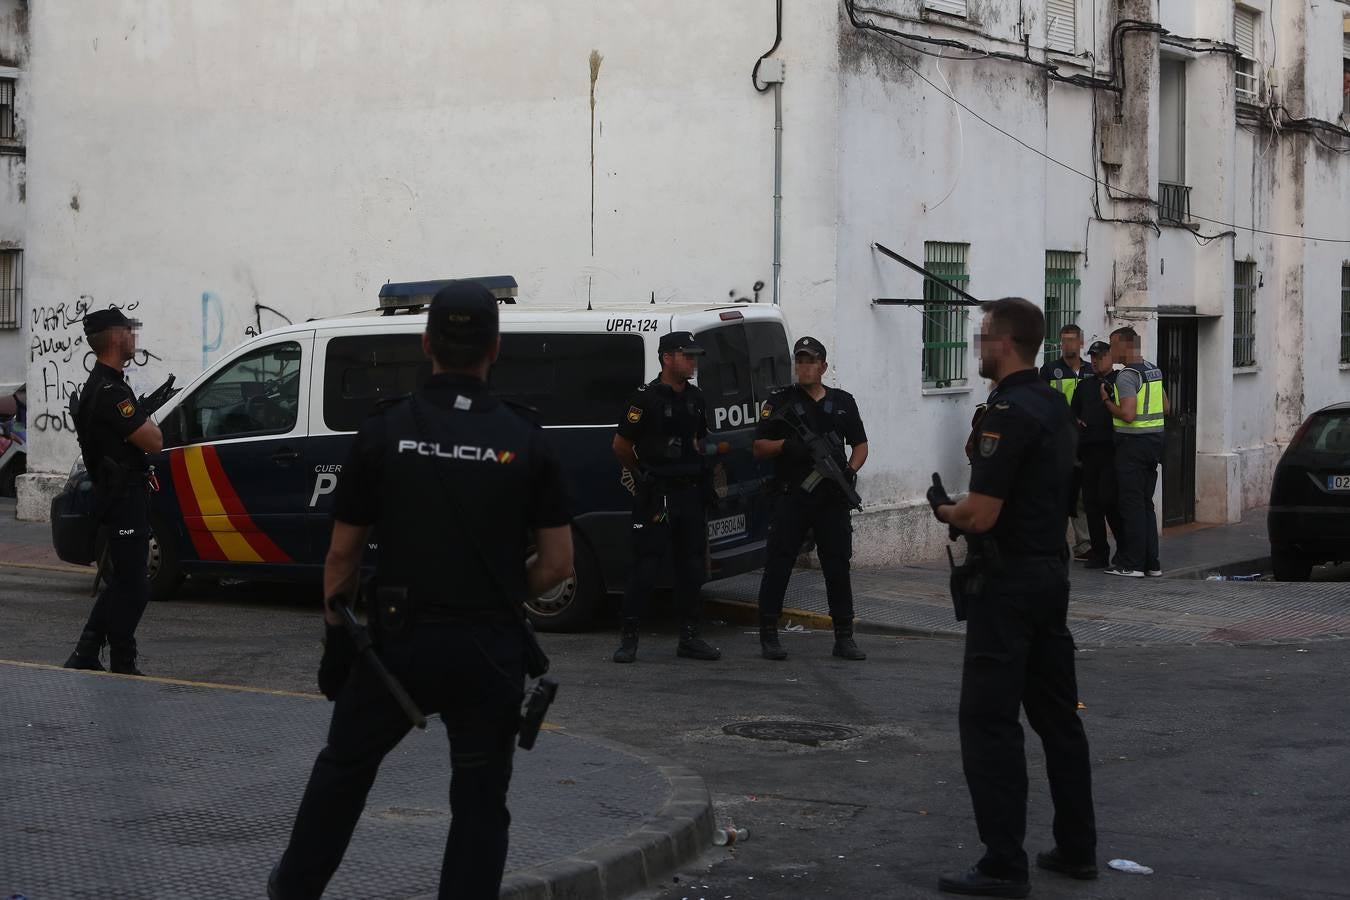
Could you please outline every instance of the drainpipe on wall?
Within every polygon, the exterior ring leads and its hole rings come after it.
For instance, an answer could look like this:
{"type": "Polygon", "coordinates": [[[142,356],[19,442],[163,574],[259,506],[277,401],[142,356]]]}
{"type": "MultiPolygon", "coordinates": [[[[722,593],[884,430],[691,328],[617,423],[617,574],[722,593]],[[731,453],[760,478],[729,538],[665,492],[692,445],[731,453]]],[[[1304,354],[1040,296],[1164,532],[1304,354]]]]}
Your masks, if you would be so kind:
{"type": "Polygon", "coordinates": [[[757,92],[763,93],[772,88],[774,93],[775,113],[774,135],[773,240],[772,283],[772,301],[775,306],[780,305],[780,276],[782,260],[781,245],[782,157],[782,87],[784,79],[784,60],[768,58],[779,48],[782,36],[782,10],[783,0],[776,0],[775,37],[773,44],[756,62],[751,72],[752,84],[757,92]]]}

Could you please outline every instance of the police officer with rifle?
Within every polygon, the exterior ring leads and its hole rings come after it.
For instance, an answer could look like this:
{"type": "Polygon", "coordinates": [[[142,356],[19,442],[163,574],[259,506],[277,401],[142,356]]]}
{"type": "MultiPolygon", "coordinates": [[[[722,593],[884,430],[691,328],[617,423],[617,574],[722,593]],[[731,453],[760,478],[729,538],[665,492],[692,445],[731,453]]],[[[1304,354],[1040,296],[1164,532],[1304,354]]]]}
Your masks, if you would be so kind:
{"type": "Polygon", "coordinates": [[[969,494],[958,503],[951,500],[936,473],[927,494],[936,518],[971,543],[971,557],[952,575],[953,598],[967,625],[959,717],[962,758],[984,855],[972,869],[939,879],[940,891],[976,896],[1025,897],[1031,891],[1025,848],[1027,778],[1020,710],[1042,741],[1053,803],[1055,847],[1037,855],[1037,866],[1076,879],[1097,878],[1095,829],[1088,744],[1078,713],[1073,639],[1066,625],[1069,583],[1066,529],[1077,428],[1061,395],[1039,379],[1034,364],[1044,337],[1044,316],[1034,304],[1016,297],[982,304],[985,315],[979,337],[980,375],[997,383],[967,445],[972,467],[969,494]]]}
{"type": "Polygon", "coordinates": [[[543,432],[527,413],[496,398],[486,388],[487,373],[500,352],[497,302],[483,285],[452,281],[433,297],[422,342],[434,374],[415,394],[379,409],[362,424],[336,491],[333,531],[324,571],[326,639],[318,686],[335,703],[326,745],[317,757],[286,850],[267,882],[271,900],[319,898],[342,859],[382,760],[426,713],[439,713],[451,743],[450,830],[441,870],[439,897],[497,898],[506,861],[510,815],[506,803],[516,737],[527,750],[542,712],[536,703],[522,720],[524,677],[540,675],[548,665],[523,614],[523,602],[557,585],[572,574],[572,537],[560,465],[543,432]],[[349,612],[360,574],[360,561],[373,527],[380,541],[375,580],[366,592],[370,621],[370,647],[349,612]]]}
{"type": "Polygon", "coordinates": [[[124,367],[135,356],[138,321],[127,317],[117,307],[89,312],[82,322],[87,343],[97,359],[86,383],[72,402],[73,417],[83,460],[94,485],[96,523],[104,529],[106,541],[94,587],[102,576],[106,583],[65,666],[69,668],[102,671],[101,652],[105,640],[109,647],[109,669],[118,674],[139,675],[135,632],[150,595],[147,573],[150,492],[159,488],[145,457],[162,449],[162,433],[148,416],[173,394],[172,377],[151,396],[138,398],[125,378],[124,367]]]}
{"type": "Polygon", "coordinates": [[[784,660],[787,655],[779,640],[778,623],[788,582],[808,529],[814,533],[835,634],[833,656],[850,660],[866,659],[853,638],[853,602],[849,568],[852,551],[851,509],[861,509],[861,500],[856,490],[856,476],[868,456],[867,436],[854,397],[846,391],[826,387],[821,381],[828,368],[826,348],[814,337],[803,337],[794,344],[795,384],[772,395],[762,408],[753,446],[754,458],[775,460],[776,501],[759,595],[761,653],[765,659],[784,660]],[[852,449],[845,459],[845,443],[852,449]]]}

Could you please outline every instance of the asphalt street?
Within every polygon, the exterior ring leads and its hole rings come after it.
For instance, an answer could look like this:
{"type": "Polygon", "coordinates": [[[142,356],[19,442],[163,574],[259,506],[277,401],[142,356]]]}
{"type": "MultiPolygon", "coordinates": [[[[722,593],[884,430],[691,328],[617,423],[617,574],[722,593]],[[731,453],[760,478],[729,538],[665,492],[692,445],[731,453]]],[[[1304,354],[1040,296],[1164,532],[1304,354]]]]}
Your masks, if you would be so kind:
{"type": "MultiPolygon", "coordinates": [[[[549,719],[567,732],[606,738],[681,762],[701,774],[714,794],[718,823],[747,828],[748,838],[733,848],[715,848],[652,896],[665,898],[888,897],[934,896],[937,876],[969,865],[980,853],[959,759],[956,723],[961,643],[948,637],[863,636],[870,660],[854,664],[831,658],[828,633],[786,634],[787,663],[761,661],[754,635],[743,626],[715,625],[707,630],[726,655],[716,664],[676,659],[672,624],[659,621],[643,634],[638,665],[608,663],[615,632],[544,636],[563,687],[549,719]],[[727,726],[766,721],[843,727],[845,738],[811,745],[727,734],[727,726]]],[[[1094,883],[1071,882],[1047,873],[1033,873],[1036,897],[1350,897],[1350,698],[1345,690],[1350,644],[1339,639],[1238,644],[1092,647],[1079,653],[1080,692],[1094,760],[1102,878],[1094,883]],[[1111,858],[1130,858],[1156,870],[1150,877],[1106,871],[1111,858]]],[[[289,585],[192,585],[181,600],[151,606],[141,626],[143,668],[154,675],[292,691],[312,691],[320,637],[318,590],[289,585]]],[[[0,659],[47,663],[62,662],[88,610],[87,578],[40,569],[5,567],[0,569],[0,659]]],[[[1032,771],[1028,850],[1049,847],[1051,811],[1036,740],[1029,732],[1028,757],[1032,771]]]]}

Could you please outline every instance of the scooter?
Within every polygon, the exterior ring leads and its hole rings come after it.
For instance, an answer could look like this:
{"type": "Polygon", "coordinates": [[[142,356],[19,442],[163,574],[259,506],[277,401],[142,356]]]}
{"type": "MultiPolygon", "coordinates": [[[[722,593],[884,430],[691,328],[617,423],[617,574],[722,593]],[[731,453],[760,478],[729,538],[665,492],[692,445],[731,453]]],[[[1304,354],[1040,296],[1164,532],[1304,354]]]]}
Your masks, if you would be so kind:
{"type": "Polygon", "coordinates": [[[16,497],[16,482],[18,477],[26,472],[26,387],[21,386],[12,395],[0,396],[0,497],[16,497]]]}

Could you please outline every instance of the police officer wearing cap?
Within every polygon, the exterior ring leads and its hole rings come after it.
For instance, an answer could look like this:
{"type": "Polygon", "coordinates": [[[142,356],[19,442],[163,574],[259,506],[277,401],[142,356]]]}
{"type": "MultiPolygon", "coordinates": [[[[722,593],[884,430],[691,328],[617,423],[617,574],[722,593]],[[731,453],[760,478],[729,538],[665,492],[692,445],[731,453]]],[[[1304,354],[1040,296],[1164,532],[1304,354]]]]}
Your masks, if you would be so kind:
{"type": "Polygon", "coordinates": [[[485,380],[500,351],[497,305],[491,293],[476,282],[452,282],[433,296],[421,347],[432,363],[432,376],[413,395],[376,410],[360,427],[336,492],[333,529],[324,574],[326,639],[319,686],[335,704],[326,744],[317,757],[286,850],[267,885],[272,900],[320,897],[344,854],[382,760],[410,729],[410,720],[371,668],[359,661],[333,601],[356,593],[363,550],[374,527],[379,545],[371,623],[377,654],[423,713],[439,713],[449,738],[451,822],[441,872],[439,897],[497,898],[506,859],[510,818],[506,802],[523,694],[526,638],[519,605],[571,576],[572,540],[560,464],[535,421],[489,393],[485,380]]]}
{"type": "Polygon", "coordinates": [[[704,395],[690,380],[696,375],[699,357],[705,352],[689,331],[675,331],[662,336],[658,346],[661,374],[632,395],[619,423],[612,450],[633,483],[633,567],[623,600],[621,643],[612,656],[615,663],[631,663],[636,660],[640,623],[667,552],[673,552],[674,595],[682,622],[677,648],[677,656],[708,661],[720,659],[721,653],[700,637],[701,587],[705,571],[707,531],[706,508],[710,494],[703,447],[707,431],[704,395]]]}
{"type": "Polygon", "coordinates": [[[1027,772],[1019,714],[1022,709],[1042,742],[1054,809],[1054,848],[1037,856],[1038,867],[1080,879],[1096,878],[1096,838],[1088,744],[1077,710],[1074,642],[1066,624],[1069,584],[1065,528],[1077,429],[1061,396],[1040,380],[1034,364],[1043,339],[1044,318],[1037,306],[1021,298],[1007,298],[982,305],[985,314],[979,337],[980,375],[998,383],[975,430],[969,494],[956,504],[936,479],[927,496],[937,519],[968,535],[984,535],[979,585],[964,598],[967,626],[959,717],[962,758],[984,855],[967,873],[942,877],[939,889],[969,896],[1026,897],[1031,887],[1025,850],[1027,772]]]}
{"type": "Polygon", "coordinates": [[[846,391],[826,387],[821,381],[828,368],[826,348],[819,340],[807,335],[794,344],[795,384],[772,395],[762,407],[753,445],[754,458],[775,460],[776,499],[759,594],[761,652],[765,659],[782,660],[788,656],[780,644],[777,627],[788,582],[808,529],[814,534],[835,635],[833,656],[859,661],[867,658],[854,641],[853,617],[854,611],[849,566],[852,553],[852,529],[849,505],[842,491],[832,482],[813,480],[814,464],[810,452],[786,417],[790,416],[830,442],[843,471],[852,481],[868,457],[867,437],[854,397],[846,391]],[[844,459],[845,443],[852,449],[844,459]]]}
{"type": "Polygon", "coordinates": [[[1113,420],[1118,503],[1123,532],[1119,537],[1115,564],[1105,570],[1107,574],[1135,578],[1162,576],[1156,510],[1153,498],[1164,448],[1165,417],[1170,411],[1170,403],[1163,385],[1163,374],[1157,366],[1141,357],[1141,337],[1132,327],[1124,326],[1111,333],[1112,358],[1124,366],[1116,375],[1110,390],[1103,384],[1100,395],[1113,420]]]}
{"type": "Polygon", "coordinates": [[[127,318],[118,308],[93,311],[82,320],[86,341],[97,360],[79,395],[75,418],[76,434],[86,468],[93,481],[98,513],[107,538],[106,582],[65,667],[102,671],[101,649],[106,640],[109,647],[109,667],[114,673],[138,675],[135,632],[150,595],[147,577],[150,487],[146,455],[162,450],[162,433],[148,415],[124,376],[124,368],[135,354],[139,321],[127,318]]]}
{"type": "Polygon", "coordinates": [[[1114,437],[1112,419],[1100,394],[1103,385],[1110,389],[1114,382],[1113,360],[1109,344],[1103,341],[1094,341],[1087,351],[1094,371],[1084,378],[1069,405],[1080,430],[1078,452],[1082,470],[1082,496],[1091,544],[1091,549],[1085,561],[1087,568],[1105,568],[1110,562],[1110,547],[1107,536],[1107,526],[1119,545],[1123,528],[1118,512],[1116,477],[1114,469],[1114,437]]]}

